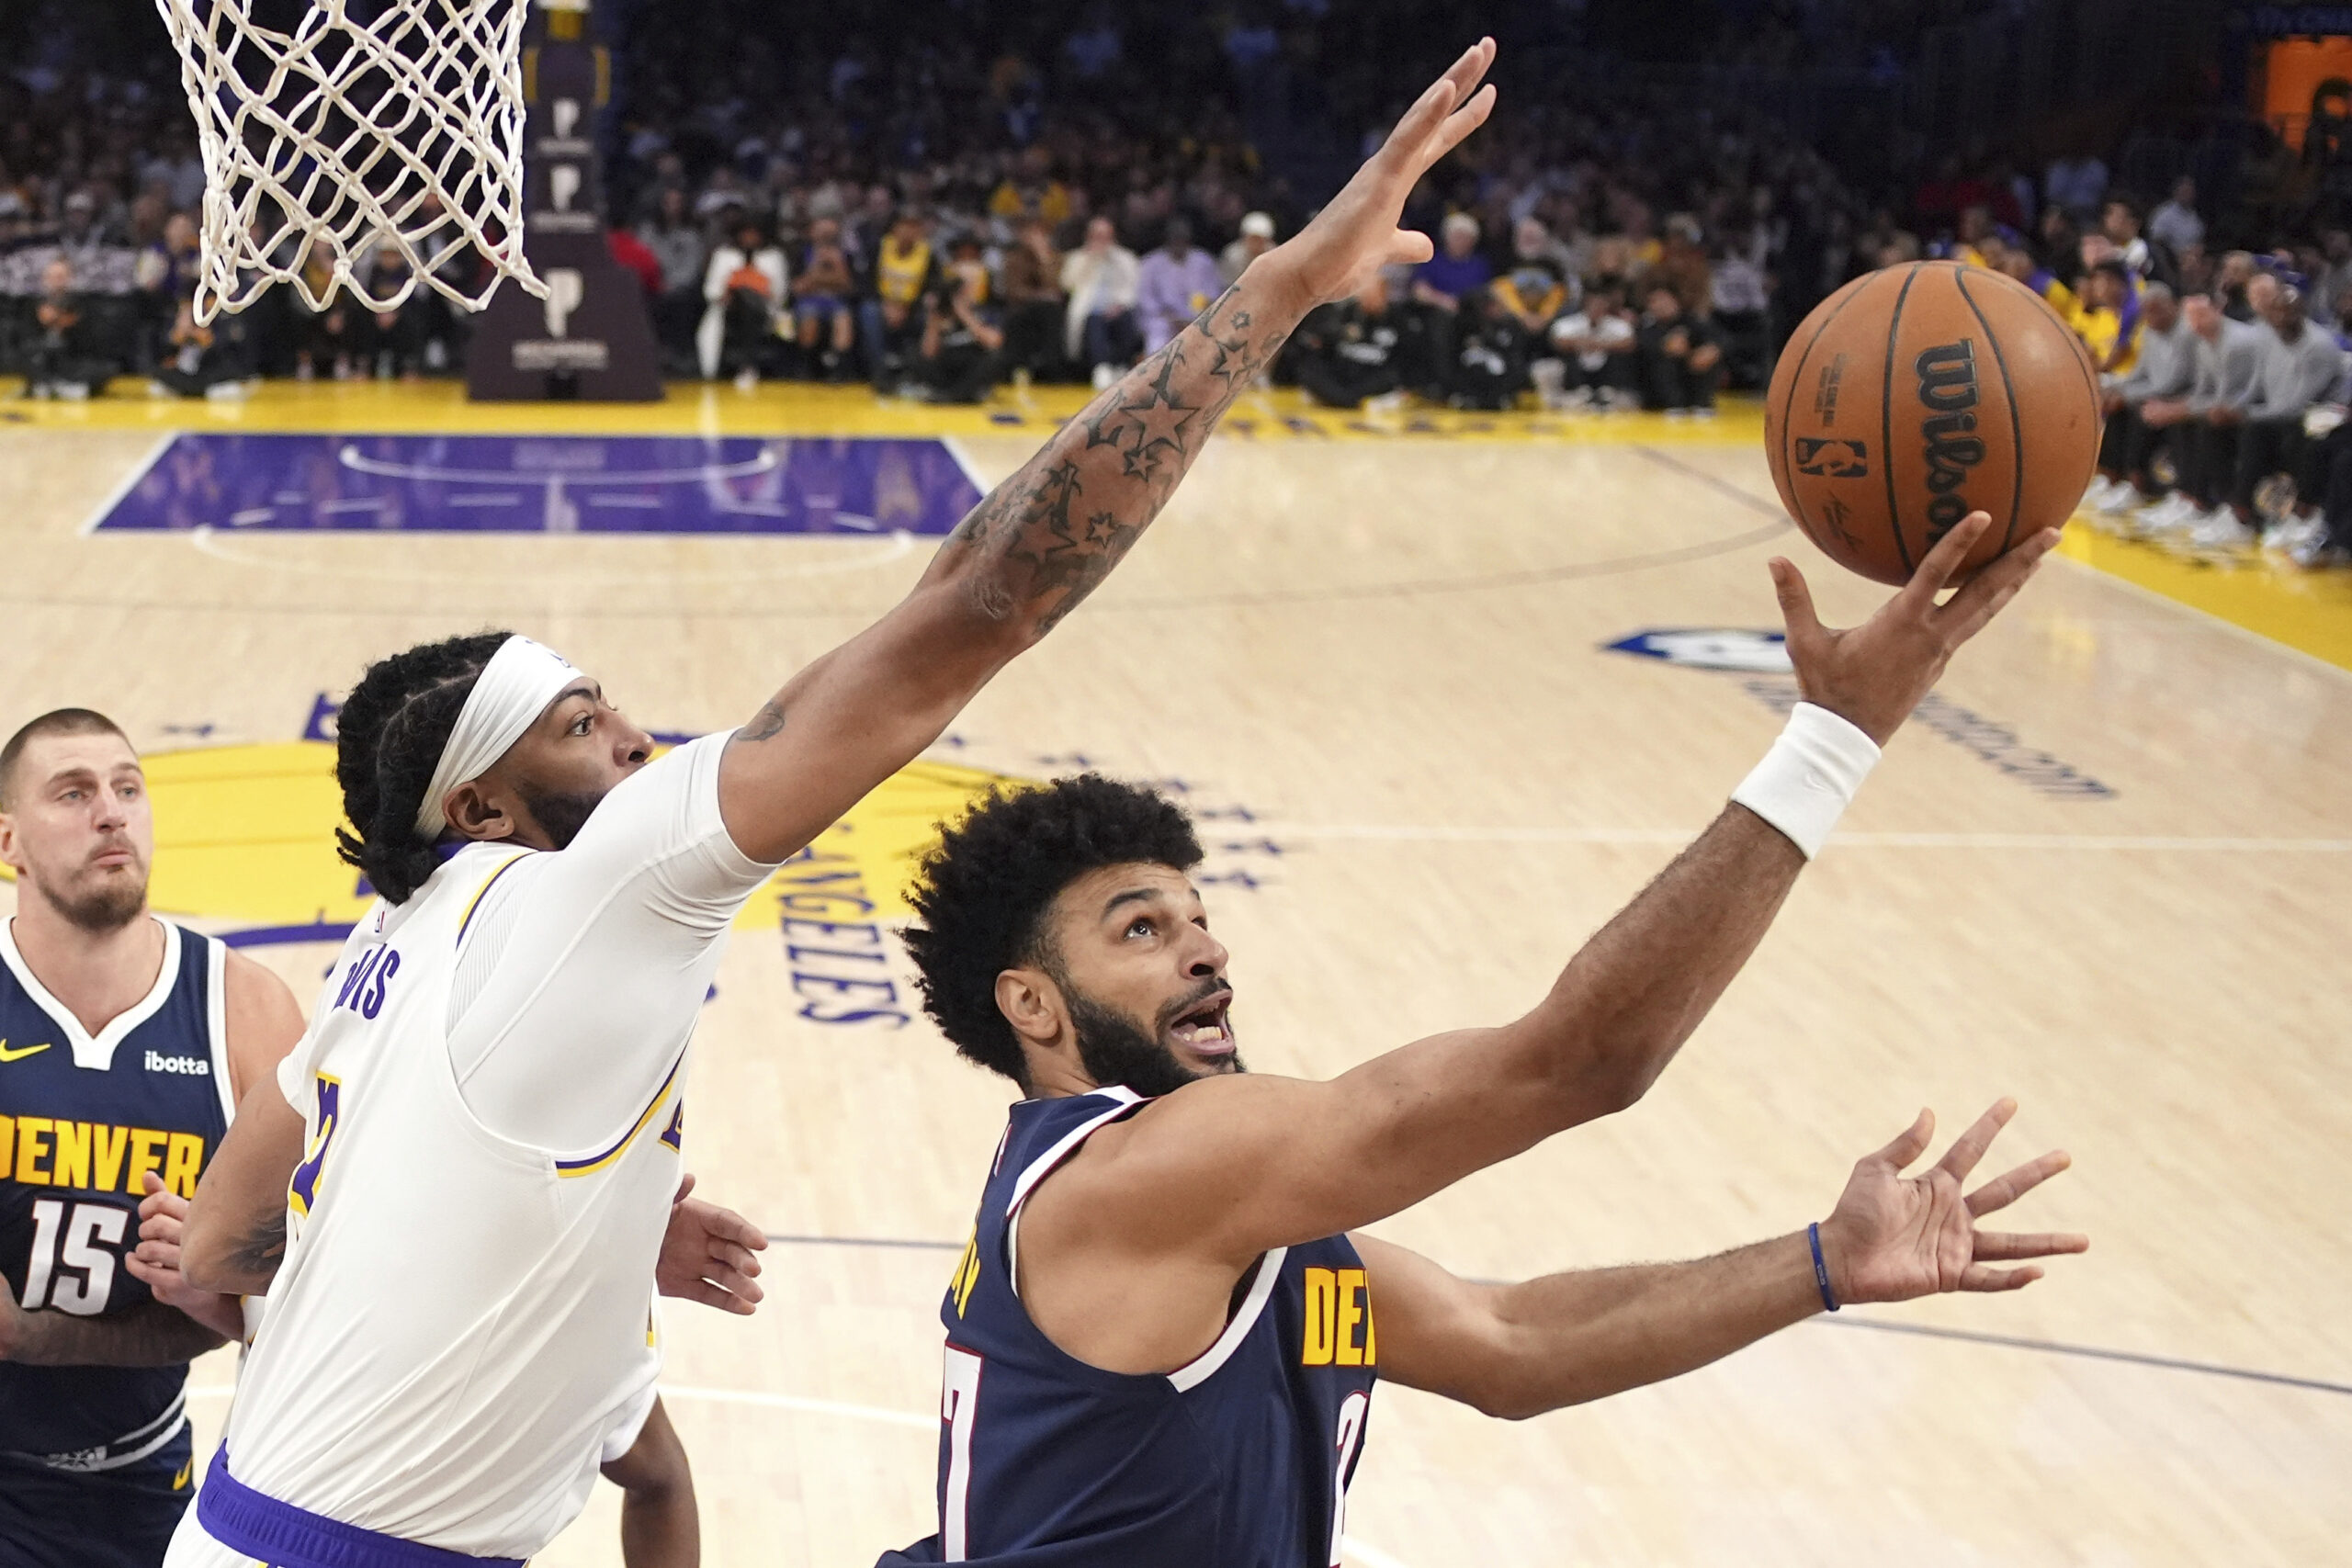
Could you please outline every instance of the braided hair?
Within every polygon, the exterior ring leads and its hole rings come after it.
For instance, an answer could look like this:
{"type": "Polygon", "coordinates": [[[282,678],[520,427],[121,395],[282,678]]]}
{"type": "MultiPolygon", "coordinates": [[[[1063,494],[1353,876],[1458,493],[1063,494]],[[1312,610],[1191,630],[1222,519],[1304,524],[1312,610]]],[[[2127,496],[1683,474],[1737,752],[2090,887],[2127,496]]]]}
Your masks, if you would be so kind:
{"type": "Polygon", "coordinates": [[[494,630],[418,646],[370,665],[338,713],[336,771],[345,815],[354,831],[335,830],[339,858],[360,870],[376,891],[394,905],[404,903],[440,864],[435,845],[417,831],[414,820],[448,739],[483,668],[512,634],[494,630]]]}

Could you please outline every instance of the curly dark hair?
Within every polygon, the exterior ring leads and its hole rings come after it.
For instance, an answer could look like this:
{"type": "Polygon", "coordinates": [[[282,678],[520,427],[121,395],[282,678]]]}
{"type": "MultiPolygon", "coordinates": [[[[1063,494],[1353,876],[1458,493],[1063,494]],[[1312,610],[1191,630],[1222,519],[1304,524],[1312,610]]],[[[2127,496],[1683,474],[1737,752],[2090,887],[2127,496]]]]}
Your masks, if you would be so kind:
{"type": "Polygon", "coordinates": [[[375,891],[395,905],[405,902],[439,865],[435,846],[417,832],[413,820],[448,739],[481,671],[511,632],[489,631],[417,646],[371,665],[345,700],[338,715],[336,772],[351,831],[336,829],[339,858],[361,870],[375,891]]]}
{"type": "Polygon", "coordinates": [[[995,1003],[995,983],[1001,971],[1028,963],[1053,968],[1056,955],[1041,949],[1045,916],[1059,893],[1080,875],[1107,865],[1144,862],[1188,872],[1204,858],[1194,829],[1183,809],[1155,791],[1087,773],[1035,788],[994,792],[943,833],[941,843],[925,858],[909,898],[922,921],[904,932],[928,1013],[965,1058],[1030,1088],[1022,1045],[995,1003]]]}

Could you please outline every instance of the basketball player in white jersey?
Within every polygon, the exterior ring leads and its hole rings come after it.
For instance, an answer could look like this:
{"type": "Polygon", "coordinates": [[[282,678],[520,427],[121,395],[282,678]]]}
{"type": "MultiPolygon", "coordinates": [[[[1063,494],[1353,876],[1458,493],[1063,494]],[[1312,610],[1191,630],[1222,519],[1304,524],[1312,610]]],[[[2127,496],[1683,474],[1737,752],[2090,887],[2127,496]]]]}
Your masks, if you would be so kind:
{"type": "Polygon", "coordinates": [[[528,640],[494,635],[416,648],[371,668],[339,716],[338,773],[351,825],[342,846],[380,895],[329,977],[306,1039],[249,1100],[187,1220],[183,1264],[191,1281],[223,1292],[271,1278],[271,1308],[250,1350],[224,1443],[167,1559],[176,1568],[240,1568],[256,1558],[289,1568],[372,1568],[470,1558],[515,1564],[540,1550],[579,1510],[605,1438],[652,1382],[659,1352],[646,1280],[677,1178],[689,1040],[732,917],[774,869],[930,745],[976,691],[1091,592],[1157,514],[1228,406],[1310,308],[1350,295],[1382,265],[1426,260],[1430,240],[1396,227],[1413,185],[1487,116],[1491,41],[1481,41],[1429,89],[1378,152],[1300,235],[1260,259],[1188,329],[1096,400],[963,522],[908,597],[872,627],[792,677],[747,726],[650,760],[650,743],[589,678],[528,640]]]}
{"type": "MultiPolygon", "coordinates": [[[[0,748],[0,860],[17,875],[16,914],[0,925],[0,1269],[10,1288],[0,1292],[0,1568],[153,1568],[195,1492],[183,1386],[189,1359],[245,1334],[250,1302],[190,1287],[178,1269],[176,1238],[188,1197],[243,1094],[267,1077],[303,1032],[302,1016],[282,980],[222,942],[154,917],[146,905],[154,829],[141,760],[117,725],[91,709],[64,708],[31,719],[0,748]]],[[[682,1568],[695,1561],[698,1518],[684,1450],[657,1405],[608,1438],[604,1472],[623,1488],[624,1556],[631,1568],[682,1568]]],[[[763,1240],[740,1215],[685,1200],[663,1236],[662,1288],[749,1312],[759,1290],[731,1261],[763,1240]]]]}

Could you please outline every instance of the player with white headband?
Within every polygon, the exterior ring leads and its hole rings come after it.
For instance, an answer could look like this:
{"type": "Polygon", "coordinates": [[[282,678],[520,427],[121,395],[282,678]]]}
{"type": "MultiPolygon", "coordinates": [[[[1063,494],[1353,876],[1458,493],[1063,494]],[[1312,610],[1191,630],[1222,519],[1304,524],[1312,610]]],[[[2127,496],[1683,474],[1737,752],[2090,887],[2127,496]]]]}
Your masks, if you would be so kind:
{"type": "Polygon", "coordinates": [[[1296,238],[1261,257],[1190,327],[1091,404],[964,521],[907,597],[871,627],[793,676],[747,725],[650,760],[651,739],[608,703],[597,683],[529,640],[493,633],[413,649],[371,667],[340,713],[337,769],[350,827],[339,841],[379,895],[329,977],[305,1040],[242,1107],[188,1216],[180,1263],[190,1280],[221,1292],[269,1286],[271,1309],[246,1358],[225,1441],[166,1559],[175,1567],[384,1568],[536,1555],[582,1507],[602,1449],[650,1387],[656,1359],[648,1281],[675,1187],[689,1040],[734,913],[774,869],[931,744],[978,689],[1087,596],[1158,513],[1227,408],[1313,307],[1351,294],[1381,266],[1426,259],[1430,240],[1396,225],[1415,182],[1487,116],[1491,43],[1481,42],[1422,96],[1382,150],[1296,238]]]}

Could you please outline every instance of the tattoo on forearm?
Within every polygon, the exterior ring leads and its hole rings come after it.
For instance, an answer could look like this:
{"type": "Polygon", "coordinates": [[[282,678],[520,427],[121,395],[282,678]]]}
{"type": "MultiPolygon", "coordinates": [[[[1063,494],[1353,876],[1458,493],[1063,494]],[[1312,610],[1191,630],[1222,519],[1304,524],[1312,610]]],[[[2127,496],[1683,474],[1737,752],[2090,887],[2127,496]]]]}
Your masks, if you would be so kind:
{"type": "Polygon", "coordinates": [[[284,1258],[287,1242],[287,1219],[282,1210],[270,1217],[256,1222],[248,1233],[233,1247],[224,1262],[241,1282],[267,1281],[273,1278],[284,1258]]]}
{"type": "Polygon", "coordinates": [[[1040,632],[1049,630],[1101,581],[1157,515],[1230,404],[1280,350],[1288,329],[1276,330],[1248,300],[1246,280],[1232,287],[1162,349],[1094,400],[1022,469],[985,499],[959,525],[951,540],[963,550],[942,560],[969,574],[974,602],[992,620],[1035,614],[1040,632]]]}

